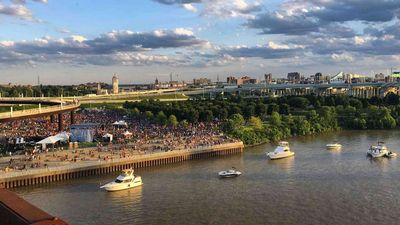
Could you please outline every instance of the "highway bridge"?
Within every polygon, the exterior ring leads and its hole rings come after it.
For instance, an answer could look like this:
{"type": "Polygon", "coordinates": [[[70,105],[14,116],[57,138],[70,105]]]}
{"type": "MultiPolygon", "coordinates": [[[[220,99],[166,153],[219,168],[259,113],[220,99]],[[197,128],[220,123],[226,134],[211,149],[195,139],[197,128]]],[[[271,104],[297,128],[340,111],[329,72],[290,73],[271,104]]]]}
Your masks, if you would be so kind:
{"type": "Polygon", "coordinates": [[[369,98],[375,96],[383,97],[388,93],[392,92],[400,95],[400,82],[393,82],[389,83],[381,82],[377,83],[341,83],[319,84],[249,84],[238,86],[228,86],[217,88],[208,88],[193,90],[188,90],[180,92],[186,95],[204,95],[220,93],[230,93],[234,92],[241,93],[247,93],[251,94],[258,93],[264,95],[279,97],[280,96],[313,94],[326,96],[336,94],[344,94],[360,98],[369,98]]]}
{"type": "Polygon", "coordinates": [[[77,101],[60,101],[52,99],[34,98],[0,98],[0,104],[13,104],[17,105],[24,104],[34,105],[38,105],[38,108],[33,108],[33,109],[13,111],[12,107],[10,107],[10,111],[6,112],[0,113],[0,122],[8,122],[25,119],[41,117],[50,116],[52,124],[55,120],[55,116],[58,115],[58,126],[60,131],[63,130],[63,124],[62,115],[67,112],[71,113],[71,124],[75,123],[75,117],[74,112],[80,107],[80,103],[77,101]]]}

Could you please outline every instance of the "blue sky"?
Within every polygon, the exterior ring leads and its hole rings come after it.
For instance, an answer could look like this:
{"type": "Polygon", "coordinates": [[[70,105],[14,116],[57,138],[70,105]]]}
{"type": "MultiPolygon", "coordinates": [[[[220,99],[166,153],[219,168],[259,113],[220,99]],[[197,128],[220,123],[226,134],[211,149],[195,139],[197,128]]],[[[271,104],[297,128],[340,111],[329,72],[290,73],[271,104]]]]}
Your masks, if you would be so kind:
{"type": "Polygon", "coordinates": [[[340,71],[369,74],[384,72],[391,67],[399,67],[400,51],[400,1],[396,0],[181,0],[102,0],[95,1],[83,0],[0,0],[0,63],[2,82],[24,84],[35,83],[39,75],[43,83],[62,84],[71,84],[102,81],[109,82],[113,73],[117,73],[122,83],[142,83],[151,82],[157,77],[161,80],[167,81],[171,72],[180,80],[190,80],[194,77],[207,77],[215,80],[218,75],[222,79],[233,74],[237,76],[248,75],[259,78],[265,73],[272,73],[277,77],[283,77],[289,72],[298,71],[307,76],[320,72],[327,74],[334,74],[340,71]]]}

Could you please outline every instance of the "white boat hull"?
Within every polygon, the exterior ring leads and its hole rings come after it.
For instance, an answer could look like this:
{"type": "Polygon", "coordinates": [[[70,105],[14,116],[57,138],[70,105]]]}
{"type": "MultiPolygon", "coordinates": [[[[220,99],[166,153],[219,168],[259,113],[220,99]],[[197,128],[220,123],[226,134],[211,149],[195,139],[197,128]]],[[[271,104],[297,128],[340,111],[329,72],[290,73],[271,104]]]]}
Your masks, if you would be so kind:
{"type": "Polygon", "coordinates": [[[326,146],[328,150],[338,150],[342,148],[343,147],[339,144],[327,144],[326,146]]]}
{"type": "Polygon", "coordinates": [[[278,153],[272,152],[268,152],[267,155],[270,159],[274,160],[276,159],[280,159],[294,156],[295,154],[296,153],[289,151],[291,152],[282,152],[278,153]]]}
{"type": "Polygon", "coordinates": [[[121,183],[111,182],[99,187],[104,189],[109,192],[116,191],[124,190],[132,188],[139,186],[140,186],[143,184],[141,179],[140,177],[136,177],[132,182],[126,183],[121,183]]]}
{"type": "Polygon", "coordinates": [[[373,158],[377,158],[381,157],[386,156],[386,152],[377,153],[367,152],[367,155],[371,156],[373,158]]]}
{"type": "Polygon", "coordinates": [[[228,178],[237,177],[241,175],[241,172],[237,171],[230,173],[224,172],[226,171],[222,171],[217,174],[222,178],[228,178]]]}

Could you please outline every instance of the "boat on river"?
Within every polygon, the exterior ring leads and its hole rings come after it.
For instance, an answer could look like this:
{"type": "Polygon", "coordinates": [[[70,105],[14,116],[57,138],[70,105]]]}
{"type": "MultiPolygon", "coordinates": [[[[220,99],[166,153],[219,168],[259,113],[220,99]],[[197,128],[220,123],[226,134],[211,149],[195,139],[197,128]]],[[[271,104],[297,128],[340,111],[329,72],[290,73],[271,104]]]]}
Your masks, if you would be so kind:
{"type": "Polygon", "coordinates": [[[389,154],[387,147],[384,142],[379,141],[377,145],[372,145],[367,151],[367,155],[372,157],[373,158],[377,158],[381,157],[386,156],[389,154]]]}
{"type": "Polygon", "coordinates": [[[240,176],[242,173],[239,171],[235,169],[237,168],[232,167],[232,169],[224,171],[221,171],[217,174],[222,178],[228,178],[240,176]]]}
{"type": "Polygon", "coordinates": [[[132,169],[125,169],[127,170],[123,170],[121,174],[113,181],[106,184],[100,187],[100,188],[104,189],[108,191],[116,191],[123,190],[143,185],[141,177],[134,174],[134,170],[132,169]]]}
{"type": "Polygon", "coordinates": [[[326,148],[329,150],[340,150],[342,147],[342,145],[336,142],[334,143],[330,143],[326,145],[326,148]]]}
{"type": "Polygon", "coordinates": [[[274,160],[275,159],[279,159],[293,156],[296,154],[290,150],[289,143],[285,141],[281,141],[274,151],[272,152],[268,152],[267,155],[270,159],[274,160]]]}

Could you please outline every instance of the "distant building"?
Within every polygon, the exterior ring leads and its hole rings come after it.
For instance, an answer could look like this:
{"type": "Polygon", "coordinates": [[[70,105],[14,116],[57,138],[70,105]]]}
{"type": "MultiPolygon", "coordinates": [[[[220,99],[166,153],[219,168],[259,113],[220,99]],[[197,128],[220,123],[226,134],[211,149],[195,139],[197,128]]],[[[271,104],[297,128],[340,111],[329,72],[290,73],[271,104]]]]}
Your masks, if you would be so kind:
{"type": "Polygon", "coordinates": [[[267,84],[271,84],[272,82],[272,75],[270,72],[269,74],[265,74],[264,77],[265,77],[265,81],[267,84]]]}
{"type": "Polygon", "coordinates": [[[299,72],[290,72],[292,73],[288,73],[287,77],[288,81],[295,82],[300,81],[300,78],[301,76],[299,72]]]}
{"type": "Polygon", "coordinates": [[[200,78],[198,79],[193,79],[193,85],[198,86],[203,86],[212,85],[212,83],[210,79],[204,78],[200,78]]]}
{"type": "Polygon", "coordinates": [[[230,84],[237,84],[237,79],[235,77],[231,76],[227,77],[227,83],[230,84]]]}
{"type": "Polygon", "coordinates": [[[319,72],[315,74],[314,77],[314,83],[321,83],[323,79],[323,77],[322,73],[319,72]]]}
{"type": "Polygon", "coordinates": [[[258,80],[247,76],[242,77],[238,79],[234,78],[236,77],[231,76],[229,77],[227,77],[227,83],[230,84],[240,85],[247,84],[257,84],[258,82],[258,80]]]}
{"type": "Polygon", "coordinates": [[[118,94],[119,92],[119,81],[117,76],[116,75],[115,73],[114,76],[112,78],[112,93],[114,94],[118,94]]]}

